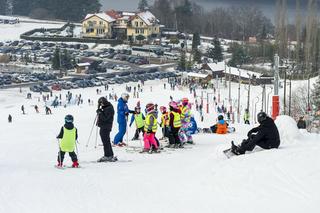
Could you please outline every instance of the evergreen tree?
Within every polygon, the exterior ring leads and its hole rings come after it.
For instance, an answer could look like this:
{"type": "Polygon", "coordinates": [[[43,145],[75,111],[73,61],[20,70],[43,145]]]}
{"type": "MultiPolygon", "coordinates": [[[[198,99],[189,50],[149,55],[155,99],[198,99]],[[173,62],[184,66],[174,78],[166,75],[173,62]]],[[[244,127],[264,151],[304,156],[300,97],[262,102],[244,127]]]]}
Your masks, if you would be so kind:
{"type": "Polygon", "coordinates": [[[180,55],[180,59],[178,65],[179,69],[182,70],[186,70],[186,55],[185,51],[182,50],[180,55]]]}
{"type": "Polygon", "coordinates": [[[236,67],[237,65],[241,65],[247,62],[249,57],[247,55],[244,49],[241,45],[237,44],[234,44],[232,48],[232,57],[228,64],[233,67],[236,67]]]}
{"type": "Polygon", "coordinates": [[[197,49],[200,44],[200,34],[197,32],[196,31],[193,35],[192,46],[192,50],[193,50],[197,49]]]}
{"type": "Polygon", "coordinates": [[[314,85],[314,89],[312,90],[311,101],[312,99],[312,104],[317,112],[318,111],[320,110],[320,76],[319,76],[315,84],[314,85]]]}
{"type": "Polygon", "coordinates": [[[214,43],[214,50],[213,59],[219,62],[223,60],[222,48],[220,42],[218,38],[215,38],[214,43]]]}
{"type": "Polygon", "coordinates": [[[56,70],[60,69],[60,52],[59,48],[56,48],[55,53],[54,51],[54,55],[52,59],[52,67],[55,71],[56,70]]]}
{"type": "Polygon", "coordinates": [[[140,0],[138,6],[139,11],[146,11],[144,10],[148,9],[149,5],[148,7],[148,3],[147,0],[140,0]]]}
{"type": "Polygon", "coordinates": [[[194,49],[193,52],[193,61],[196,63],[201,63],[202,54],[201,53],[198,49],[194,49]]]}
{"type": "Polygon", "coordinates": [[[210,47],[207,49],[206,56],[213,59],[215,55],[214,48],[212,47],[210,47]]]}

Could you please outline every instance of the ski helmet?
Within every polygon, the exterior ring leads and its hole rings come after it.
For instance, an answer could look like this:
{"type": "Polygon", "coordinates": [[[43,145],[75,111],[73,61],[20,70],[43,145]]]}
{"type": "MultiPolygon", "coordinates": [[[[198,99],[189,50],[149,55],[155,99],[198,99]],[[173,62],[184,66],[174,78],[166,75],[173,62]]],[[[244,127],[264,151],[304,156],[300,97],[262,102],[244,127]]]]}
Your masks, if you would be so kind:
{"type": "Polygon", "coordinates": [[[161,112],[163,113],[167,111],[167,108],[165,106],[161,106],[160,109],[161,112]]]}
{"type": "Polygon", "coordinates": [[[98,105],[104,105],[104,107],[107,103],[108,102],[106,97],[100,97],[98,100],[98,105]]]}
{"type": "Polygon", "coordinates": [[[73,116],[69,114],[65,116],[65,123],[73,123],[74,118],[73,117],[73,116]]]}
{"type": "Polygon", "coordinates": [[[130,97],[128,93],[122,93],[121,96],[122,99],[126,101],[128,101],[129,97],[130,97]]]}
{"type": "Polygon", "coordinates": [[[135,108],[135,112],[136,111],[140,110],[139,111],[142,109],[138,106],[136,106],[135,108]]]}
{"type": "Polygon", "coordinates": [[[171,101],[169,104],[169,106],[175,109],[178,109],[178,106],[176,102],[175,101],[171,101]]]}
{"type": "Polygon", "coordinates": [[[260,124],[265,120],[266,120],[267,116],[268,115],[264,112],[259,112],[257,116],[257,119],[260,124]]]}
{"type": "Polygon", "coordinates": [[[155,109],[155,105],[152,103],[148,103],[146,106],[146,110],[148,113],[153,111],[155,109]]]}
{"type": "Polygon", "coordinates": [[[219,121],[224,119],[223,115],[219,115],[218,118],[219,121]]]}
{"type": "Polygon", "coordinates": [[[183,98],[181,101],[182,105],[186,106],[189,102],[188,98],[183,98]]]}

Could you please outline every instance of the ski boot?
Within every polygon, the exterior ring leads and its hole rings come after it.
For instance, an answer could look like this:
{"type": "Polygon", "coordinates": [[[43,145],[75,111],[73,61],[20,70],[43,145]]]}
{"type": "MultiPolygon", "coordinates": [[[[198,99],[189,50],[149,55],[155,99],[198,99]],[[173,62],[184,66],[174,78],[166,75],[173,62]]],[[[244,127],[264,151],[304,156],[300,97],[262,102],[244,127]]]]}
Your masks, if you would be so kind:
{"type": "Polygon", "coordinates": [[[138,153],[149,153],[151,149],[148,149],[144,148],[143,150],[138,153]]]}
{"type": "Polygon", "coordinates": [[[231,141],[231,152],[236,155],[240,155],[241,153],[239,151],[239,147],[234,144],[234,141],[231,141]]]}
{"type": "Polygon", "coordinates": [[[195,143],[191,140],[186,142],[188,143],[186,144],[190,144],[193,145],[195,143]]]}
{"type": "Polygon", "coordinates": [[[79,168],[79,164],[78,161],[74,161],[72,165],[72,168],[79,168]]]}
{"type": "Polygon", "coordinates": [[[117,157],[109,156],[110,157],[104,156],[102,157],[96,161],[99,162],[114,162],[118,160],[117,157]]]}
{"type": "Polygon", "coordinates": [[[58,161],[58,165],[57,163],[56,167],[61,168],[63,167],[63,163],[58,161]]]}

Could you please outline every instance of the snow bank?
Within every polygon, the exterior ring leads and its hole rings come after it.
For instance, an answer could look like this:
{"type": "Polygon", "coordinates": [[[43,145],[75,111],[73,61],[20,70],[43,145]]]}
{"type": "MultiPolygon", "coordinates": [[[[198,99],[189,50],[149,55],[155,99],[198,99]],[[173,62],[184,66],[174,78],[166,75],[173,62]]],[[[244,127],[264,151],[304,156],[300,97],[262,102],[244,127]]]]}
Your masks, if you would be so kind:
{"type": "Polygon", "coordinates": [[[281,144],[291,144],[302,136],[297,126],[296,122],[292,117],[284,115],[281,115],[280,117],[279,115],[275,121],[276,126],[277,125],[279,131],[281,142],[281,144]]]}

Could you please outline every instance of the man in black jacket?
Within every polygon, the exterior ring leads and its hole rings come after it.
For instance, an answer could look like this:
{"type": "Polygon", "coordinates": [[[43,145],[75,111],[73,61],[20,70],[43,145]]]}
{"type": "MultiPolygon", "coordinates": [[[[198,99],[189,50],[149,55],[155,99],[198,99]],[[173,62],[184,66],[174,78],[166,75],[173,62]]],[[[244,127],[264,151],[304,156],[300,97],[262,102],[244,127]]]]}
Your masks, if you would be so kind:
{"type": "Polygon", "coordinates": [[[280,144],[280,138],[278,130],[272,118],[268,117],[265,112],[261,112],[256,116],[258,117],[258,121],[261,125],[257,127],[250,130],[247,135],[249,139],[243,141],[240,146],[236,146],[232,141],[232,146],[231,150],[235,155],[245,154],[246,151],[252,151],[256,145],[260,146],[261,148],[266,149],[278,148],[280,144]]]}
{"type": "Polygon", "coordinates": [[[100,97],[98,101],[98,109],[96,110],[97,114],[97,126],[100,127],[100,136],[103,143],[104,149],[104,156],[99,159],[98,162],[104,162],[109,161],[113,162],[117,160],[117,159],[114,155],[110,141],[110,133],[112,129],[113,122],[114,116],[114,109],[111,103],[107,101],[108,100],[104,97],[100,97]]]}

